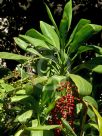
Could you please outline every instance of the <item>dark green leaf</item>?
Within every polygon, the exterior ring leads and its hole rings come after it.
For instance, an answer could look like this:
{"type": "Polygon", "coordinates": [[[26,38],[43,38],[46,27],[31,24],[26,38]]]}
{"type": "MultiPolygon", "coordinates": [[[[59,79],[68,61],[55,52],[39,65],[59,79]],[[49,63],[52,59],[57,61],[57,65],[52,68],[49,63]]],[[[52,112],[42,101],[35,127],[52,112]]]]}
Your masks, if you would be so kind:
{"type": "Polygon", "coordinates": [[[69,0],[65,6],[64,9],[63,15],[61,20],[59,29],[61,38],[62,38],[63,43],[64,42],[66,38],[68,30],[69,30],[71,24],[72,16],[72,0],[69,0]]]}
{"type": "Polygon", "coordinates": [[[102,30],[102,26],[93,24],[88,24],[86,25],[79,30],[75,35],[73,40],[70,44],[70,48],[69,53],[72,53],[76,51],[77,49],[78,51],[79,46],[80,48],[81,43],[85,41],[91,37],[93,35],[97,33],[102,30]]]}
{"type": "Polygon", "coordinates": [[[91,94],[92,90],[92,86],[91,83],[90,83],[86,80],[80,76],[78,75],[73,74],[69,74],[70,77],[77,87],[78,89],[78,93],[83,96],[85,96],[86,94],[86,96],[91,94]]]}

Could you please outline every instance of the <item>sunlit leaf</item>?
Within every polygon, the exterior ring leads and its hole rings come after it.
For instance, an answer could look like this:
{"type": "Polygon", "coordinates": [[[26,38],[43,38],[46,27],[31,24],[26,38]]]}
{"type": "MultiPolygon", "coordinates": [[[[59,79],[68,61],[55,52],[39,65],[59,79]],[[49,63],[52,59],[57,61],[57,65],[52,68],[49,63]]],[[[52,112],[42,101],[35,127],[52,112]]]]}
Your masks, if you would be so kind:
{"type": "Polygon", "coordinates": [[[22,129],[21,129],[17,131],[14,136],[21,136],[21,135],[24,130],[22,129]]]}
{"type": "Polygon", "coordinates": [[[30,57],[28,57],[16,54],[7,52],[0,52],[0,58],[4,59],[8,59],[15,60],[20,62],[24,62],[30,59],[30,57]]]}
{"type": "Polygon", "coordinates": [[[86,80],[80,76],[78,75],[73,74],[69,74],[70,77],[77,87],[78,89],[78,93],[83,96],[90,95],[92,91],[92,87],[91,83],[90,83],[86,80]]]}
{"type": "Polygon", "coordinates": [[[57,34],[52,26],[42,21],[40,21],[40,27],[42,32],[45,36],[49,38],[52,44],[56,49],[60,50],[60,45],[59,38],[57,34]]]}
{"type": "Polygon", "coordinates": [[[19,96],[15,96],[11,97],[11,102],[16,102],[20,101],[29,97],[29,95],[21,95],[19,96]]]}

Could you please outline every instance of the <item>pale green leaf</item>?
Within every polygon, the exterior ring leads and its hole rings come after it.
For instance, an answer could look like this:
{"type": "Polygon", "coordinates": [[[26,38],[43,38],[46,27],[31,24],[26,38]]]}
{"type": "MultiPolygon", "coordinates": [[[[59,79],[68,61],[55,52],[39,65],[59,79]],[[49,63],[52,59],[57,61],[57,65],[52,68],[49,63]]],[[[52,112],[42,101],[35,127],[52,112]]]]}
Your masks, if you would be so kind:
{"type": "Polygon", "coordinates": [[[11,102],[18,102],[25,99],[29,97],[29,95],[21,95],[19,96],[15,96],[11,97],[11,102]]]}
{"type": "Polygon", "coordinates": [[[22,114],[17,116],[16,119],[18,121],[21,123],[25,123],[26,121],[32,117],[33,111],[31,110],[29,110],[27,111],[22,114]]]}
{"type": "Polygon", "coordinates": [[[17,45],[22,49],[35,55],[42,57],[42,55],[36,50],[31,47],[30,44],[29,44],[21,39],[16,37],[14,39],[17,45]]]}
{"type": "Polygon", "coordinates": [[[9,84],[3,83],[1,84],[2,88],[6,91],[4,92],[9,92],[14,90],[14,87],[9,84]]]}
{"type": "Polygon", "coordinates": [[[28,57],[16,54],[7,52],[0,52],[0,58],[5,59],[16,60],[17,61],[24,62],[30,59],[30,57],[28,57]]]}
{"type": "Polygon", "coordinates": [[[14,136],[21,136],[21,135],[24,130],[22,129],[21,129],[17,131],[14,136]]]}
{"type": "Polygon", "coordinates": [[[83,96],[85,96],[90,95],[92,91],[92,87],[91,83],[90,83],[86,80],[80,76],[78,75],[73,74],[69,74],[70,77],[77,87],[78,89],[78,93],[83,96]]]}

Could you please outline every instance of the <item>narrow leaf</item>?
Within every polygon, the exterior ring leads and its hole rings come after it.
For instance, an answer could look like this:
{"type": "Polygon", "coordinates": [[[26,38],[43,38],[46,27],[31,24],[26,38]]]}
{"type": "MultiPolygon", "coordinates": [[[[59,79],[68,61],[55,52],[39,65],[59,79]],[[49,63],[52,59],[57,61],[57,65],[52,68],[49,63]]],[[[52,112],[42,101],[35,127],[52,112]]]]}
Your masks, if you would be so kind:
{"type": "Polygon", "coordinates": [[[15,96],[11,97],[11,102],[16,102],[20,101],[29,97],[29,95],[21,95],[19,96],[15,96]]]}
{"type": "Polygon", "coordinates": [[[7,52],[0,52],[0,58],[5,59],[15,60],[18,61],[22,62],[26,61],[30,59],[30,57],[28,57],[16,54],[7,52]]]}
{"type": "Polygon", "coordinates": [[[24,130],[22,129],[20,130],[18,130],[15,134],[14,136],[21,136],[21,135],[24,130]]]}
{"type": "Polygon", "coordinates": [[[47,5],[48,4],[45,4],[48,15],[53,25],[54,26],[57,33],[59,36],[59,31],[55,21],[49,8],[47,5]]]}
{"type": "Polygon", "coordinates": [[[66,134],[69,136],[69,135],[72,136],[77,136],[71,127],[68,123],[67,121],[62,118],[61,119],[62,123],[64,127],[66,130],[66,134]]]}
{"type": "Polygon", "coordinates": [[[64,9],[63,15],[61,20],[59,29],[60,33],[60,35],[63,41],[64,41],[65,38],[66,40],[67,33],[70,27],[72,18],[72,0],[69,0],[65,6],[64,9]]]}
{"type": "Polygon", "coordinates": [[[92,90],[92,85],[86,80],[80,76],[78,75],[73,74],[69,74],[70,77],[77,87],[78,89],[78,93],[83,96],[86,96],[91,94],[92,90]]]}

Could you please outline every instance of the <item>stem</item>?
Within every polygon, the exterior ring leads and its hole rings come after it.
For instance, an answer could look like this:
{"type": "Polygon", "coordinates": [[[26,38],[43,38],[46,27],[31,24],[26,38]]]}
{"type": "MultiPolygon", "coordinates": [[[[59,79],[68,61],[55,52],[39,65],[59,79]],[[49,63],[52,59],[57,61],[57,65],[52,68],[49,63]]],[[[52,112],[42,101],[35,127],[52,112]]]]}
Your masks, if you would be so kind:
{"type": "Polygon", "coordinates": [[[83,136],[84,125],[85,125],[87,113],[87,108],[88,110],[86,103],[83,101],[82,100],[83,106],[82,117],[83,115],[82,121],[80,125],[81,130],[80,135],[81,136],[83,136]]]}

